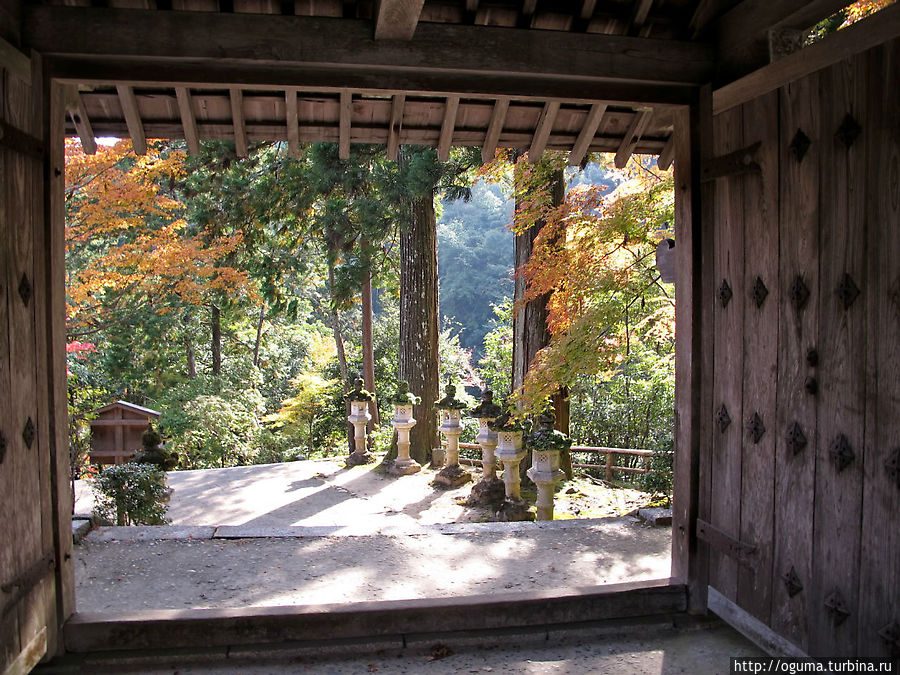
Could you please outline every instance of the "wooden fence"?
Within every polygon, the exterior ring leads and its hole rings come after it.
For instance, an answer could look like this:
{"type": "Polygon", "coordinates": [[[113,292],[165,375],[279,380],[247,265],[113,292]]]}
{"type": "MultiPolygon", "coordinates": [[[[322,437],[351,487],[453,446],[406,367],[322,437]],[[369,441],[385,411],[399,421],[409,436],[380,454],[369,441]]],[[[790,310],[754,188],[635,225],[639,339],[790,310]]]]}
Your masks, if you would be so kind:
{"type": "MultiPolygon", "coordinates": [[[[605,455],[607,461],[603,464],[572,463],[573,469],[585,469],[604,470],[606,481],[612,481],[614,472],[646,474],[652,471],[649,467],[649,457],[656,454],[653,450],[583,446],[572,446],[570,450],[573,453],[589,453],[601,455],[605,455]],[[625,455],[641,457],[641,467],[617,466],[615,460],[616,455],[625,455]]],[[[476,459],[460,458],[460,463],[472,466],[478,466],[482,464],[481,460],[476,459]]],[[[479,444],[469,443],[459,443],[459,449],[480,449],[479,444]]],[[[446,445],[446,442],[442,441],[442,445],[446,445]]]]}

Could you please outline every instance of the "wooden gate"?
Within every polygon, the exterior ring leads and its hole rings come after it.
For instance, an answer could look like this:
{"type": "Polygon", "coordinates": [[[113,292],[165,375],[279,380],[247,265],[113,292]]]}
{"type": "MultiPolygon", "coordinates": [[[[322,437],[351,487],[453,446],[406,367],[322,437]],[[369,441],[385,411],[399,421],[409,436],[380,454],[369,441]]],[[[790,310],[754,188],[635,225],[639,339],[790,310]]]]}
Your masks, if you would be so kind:
{"type": "Polygon", "coordinates": [[[66,494],[65,393],[63,335],[59,321],[51,322],[50,304],[58,310],[62,271],[49,274],[49,255],[61,256],[62,232],[52,243],[46,233],[44,190],[46,156],[41,138],[44,115],[41,86],[31,86],[41,81],[40,64],[7,49],[2,53],[0,96],[0,292],[0,497],[3,506],[0,525],[0,617],[0,673],[28,672],[47,652],[56,649],[58,618],[70,613],[73,603],[59,591],[63,568],[71,576],[70,504],[61,503],[54,493],[58,471],[62,477],[61,491],[66,494]]]}
{"type": "Polygon", "coordinates": [[[717,115],[712,119],[713,153],[701,165],[704,199],[710,199],[702,273],[712,275],[705,285],[704,326],[710,335],[713,368],[704,370],[698,536],[707,549],[710,595],[735,604],[809,655],[896,655],[900,641],[900,486],[900,120],[900,41],[893,41],[717,115]]]}

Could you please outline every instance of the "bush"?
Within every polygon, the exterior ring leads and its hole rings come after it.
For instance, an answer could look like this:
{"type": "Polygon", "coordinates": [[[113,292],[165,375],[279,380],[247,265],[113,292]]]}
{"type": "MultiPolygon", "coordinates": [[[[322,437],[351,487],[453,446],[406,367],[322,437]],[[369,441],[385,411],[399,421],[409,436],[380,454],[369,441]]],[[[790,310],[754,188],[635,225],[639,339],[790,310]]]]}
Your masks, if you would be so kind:
{"type": "Polygon", "coordinates": [[[120,525],[163,525],[170,522],[165,516],[168,506],[169,493],[166,482],[166,474],[153,464],[139,464],[131,462],[105,468],[94,481],[96,500],[93,514],[103,522],[120,525]]]}

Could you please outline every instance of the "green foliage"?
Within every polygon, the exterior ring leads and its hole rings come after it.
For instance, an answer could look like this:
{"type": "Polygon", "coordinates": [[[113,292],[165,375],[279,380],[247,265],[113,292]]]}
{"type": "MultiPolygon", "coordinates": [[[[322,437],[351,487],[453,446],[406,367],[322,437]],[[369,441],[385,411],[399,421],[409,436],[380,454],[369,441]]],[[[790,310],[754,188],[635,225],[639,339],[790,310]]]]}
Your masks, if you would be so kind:
{"type": "Polygon", "coordinates": [[[512,357],[513,347],[512,312],[512,300],[507,297],[499,304],[492,306],[494,314],[490,329],[484,337],[483,355],[478,363],[478,371],[486,386],[499,395],[507,395],[511,390],[512,357]]]}
{"type": "Polygon", "coordinates": [[[94,513],[102,522],[113,523],[120,525],[163,525],[169,522],[165,516],[169,495],[166,483],[166,474],[154,465],[150,464],[126,463],[105,468],[94,481],[94,487],[96,498],[94,513]]]}

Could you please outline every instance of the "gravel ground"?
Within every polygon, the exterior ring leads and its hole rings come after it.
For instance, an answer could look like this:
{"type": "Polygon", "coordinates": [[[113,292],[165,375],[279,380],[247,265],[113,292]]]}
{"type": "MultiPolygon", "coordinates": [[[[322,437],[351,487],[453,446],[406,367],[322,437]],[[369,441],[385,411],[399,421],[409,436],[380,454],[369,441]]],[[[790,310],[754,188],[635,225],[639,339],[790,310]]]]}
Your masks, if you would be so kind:
{"type": "Polygon", "coordinates": [[[671,536],[668,528],[650,528],[626,518],[544,524],[474,524],[456,528],[457,534],[442,534],[438,528],[418,528],[419,534],[352,536],[333,535],[275,538],[191,539],[124,541],[110,539],[120,528],[98,529],[75,549],[76,594],[78,611],[105,611],[287,605],[421,598],[568,587],[669,577],[671,536]]]}

